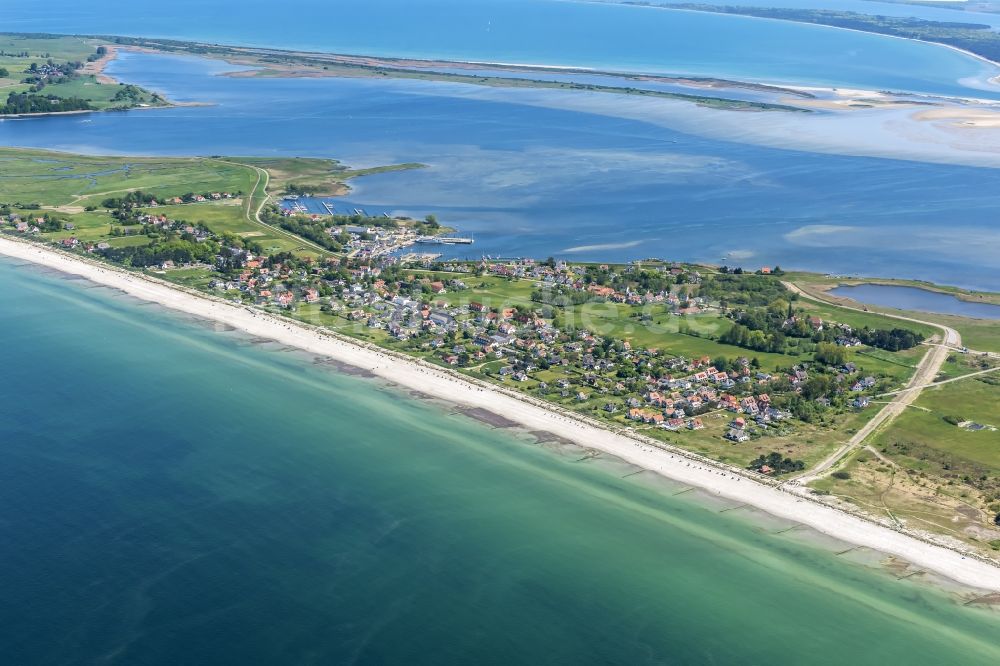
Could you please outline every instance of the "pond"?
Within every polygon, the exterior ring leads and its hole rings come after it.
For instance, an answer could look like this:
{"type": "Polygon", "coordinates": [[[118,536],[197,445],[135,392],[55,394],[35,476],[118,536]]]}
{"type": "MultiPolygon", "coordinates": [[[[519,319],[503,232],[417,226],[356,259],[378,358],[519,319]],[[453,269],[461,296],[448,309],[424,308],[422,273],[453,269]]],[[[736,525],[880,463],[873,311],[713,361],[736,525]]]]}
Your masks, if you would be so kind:
{"type": "Polygon", "coordinates": [[[890,307],[907,310],[954,315],[984,319],[1000,319],[1000,305],[965,301],[953,295],[914,287],[874,284],[861,284],[852,286],[841,286],[829,291],[832,295],[850,298],[857,301],[874,305],[890,307]]]}

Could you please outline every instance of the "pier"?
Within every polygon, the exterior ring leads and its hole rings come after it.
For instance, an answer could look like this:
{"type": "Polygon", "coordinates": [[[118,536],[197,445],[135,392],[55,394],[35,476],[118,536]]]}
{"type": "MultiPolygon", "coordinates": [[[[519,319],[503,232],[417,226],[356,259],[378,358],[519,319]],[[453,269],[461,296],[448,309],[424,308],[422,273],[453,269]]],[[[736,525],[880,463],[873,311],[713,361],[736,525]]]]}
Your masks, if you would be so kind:
{"type": "Polygon", "coordinates": [[[472,238],[456,237],[446,237],[422,236],[415,239],[415,242],[421,244],[473,244],[474,240],[472,238]]]}

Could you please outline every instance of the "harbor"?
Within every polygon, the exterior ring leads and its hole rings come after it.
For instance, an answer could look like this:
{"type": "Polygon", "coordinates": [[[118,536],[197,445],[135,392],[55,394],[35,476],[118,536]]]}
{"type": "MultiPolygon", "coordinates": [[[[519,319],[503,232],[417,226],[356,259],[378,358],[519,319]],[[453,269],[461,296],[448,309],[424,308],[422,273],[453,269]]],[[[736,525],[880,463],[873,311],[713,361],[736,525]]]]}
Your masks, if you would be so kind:
{"type": "Polygon", "coordinates": [[[416,221],[407,216],[393,215],[391,211],[340,199],[314,197],[291,194],[280,198],[276,203],[287,216],[304,215],[316,220],[332,218],[326,232],[336,237],[347,233],[349,240],[345,246],[346,254],[349,258],[371,258],[395,254],[400,260],[422,263],[432,262],[444,256],[439,252],[405,252],[414,245],[450,246],[459,245],[473,245],[474,239],[470,236],[429,235],[414,228],[416,221]],[[382,219],[398,221],[399,225],[383,223],[382,219]],[[349,218],[351,223],[344,223],[345,218],[349,218]]]}
{"type": "Polygon", "coordinates": [[[391,210],[380,207],[363,206],[359,204],[341,199],[326,198],[295,195],[287,195],[278,200],[277,204],[283,210],[296,214],[331,216],[338,215],[369,217],[381,217],[390,218],[394,215],[391,210]]]}

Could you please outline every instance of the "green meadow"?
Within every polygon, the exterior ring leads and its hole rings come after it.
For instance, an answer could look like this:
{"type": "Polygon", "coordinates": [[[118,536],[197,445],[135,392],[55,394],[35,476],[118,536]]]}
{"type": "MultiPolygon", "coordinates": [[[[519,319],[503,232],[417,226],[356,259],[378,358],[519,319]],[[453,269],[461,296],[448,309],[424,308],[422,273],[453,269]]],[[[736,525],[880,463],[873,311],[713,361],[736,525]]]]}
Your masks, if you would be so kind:
{"type": "Polygon", "coordinates": [[[54,241],[73,236],[82,241],[105,241],[115,245],[144,243],[143,236],[123,238],[109,235],[114,218],[101,205],[103,200],[142,190],[163,202],[189,193],[229,192],[233,199],[186,204],[159,206],[148,210],[191,223],[202,222],[218,234],[229,232],[256,241],[269,251],[297,251],[315,256],[316,252],[291,234],[257,222],[253,214],[262,194],[256,167],[219,158],[161,158],[90,156],[20,148],[0,148],[0,203],[10,205],[23,216],[51,214],[72,224],[75,229],[46,235],[54,241]],[[258,192],[252,206],[248,196],[251,192],[258,192]]]}
{"type": "Polygon", "coordinates": [[[158,158],[90,156],[39,150],[1,147],[0,152],[0,201],[7,203],[38,204],[53,208],[63,208],[68,212],[77,212],[88,206],[98,206],[103,199],[139,190],[152,194],[162,200],[192,192],[228,191],[233,193],[250,191],[256,181],[256,173],[248,167],[210,158],[158,158]]]}
{"type": "MultiPolygon", "coordinates": [[[[0,34],[0,67],[8,73],[0,79],[0,106],[10,93],[30,93],[32,84],[22,82],[30,74],[29,69],[32,65],[40,66],[50,61],[58,65],[69,62],[86,62],[89,56],[94,55],[100,41],[77,36],[0,34]]],[[[116,108],[126,108],[138,105],[156,106],[165,104],[164,100],[145,90],[130,86],[135,96],[127,100],[114,99],[125,86],[117,83],[102,83],[92,74],[78,69],[75,77],[65,81],[48,83],[37,93],[49,97],[86,99],[95,110],[102,110],[116,108]]]]}

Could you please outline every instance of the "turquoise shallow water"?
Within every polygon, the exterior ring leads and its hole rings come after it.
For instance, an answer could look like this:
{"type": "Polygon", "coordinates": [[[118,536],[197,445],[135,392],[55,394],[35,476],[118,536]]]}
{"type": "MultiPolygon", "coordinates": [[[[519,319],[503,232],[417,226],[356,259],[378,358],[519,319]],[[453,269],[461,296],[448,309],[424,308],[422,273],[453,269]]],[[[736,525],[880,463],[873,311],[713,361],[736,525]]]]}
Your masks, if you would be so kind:
{"type": "Polygon", "coordinates": [[[78,282],[0,261],[0,369],[0,587],[0,651],[11,664],[347,663],[990,664],[999,660],[996,612],[963,607],[942,591],[843,561],[801,537],[771,535],[781,527],[640,484],[613,463],[575,463],[579,453],[537,445],[364,380],[339,375],[296,352],[260,344],[78,282]]]}

